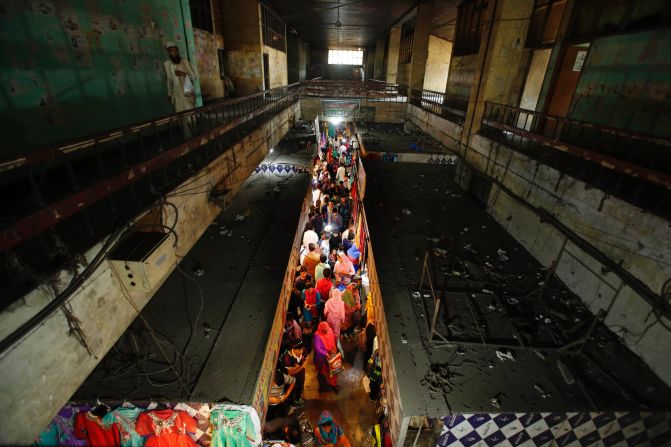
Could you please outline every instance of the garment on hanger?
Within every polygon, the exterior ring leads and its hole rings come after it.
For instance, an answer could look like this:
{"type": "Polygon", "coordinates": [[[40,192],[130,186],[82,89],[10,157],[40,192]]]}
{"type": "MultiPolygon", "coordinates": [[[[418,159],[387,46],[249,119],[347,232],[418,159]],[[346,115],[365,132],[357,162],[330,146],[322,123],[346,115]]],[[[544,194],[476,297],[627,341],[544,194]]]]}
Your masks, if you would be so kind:
{"type": "Polygon", "coordinates": [[[117,446],[124,447],[142,447],[144,444],[144,438],[138,434],[135,428],[137,418],[141,412],[140,408],[130,407],[120,407],[106,414],[103,419],[103,424],[111,426],[115,433],[116,438],[118,441],[117,446]]]}
{"type": "Polygon", "coordinates": [[[86,440],[87,446],[103,447],[110,446],[114,446],[118,445],[118,440],[112,427],[103,423],[103,418],[96,416],[89,411],[84,412],[80,412],[75,416],[74,425],[74,433],[75,437],[86,440]]]}
{"type": "MultiPolygon", "coordinates": [[[[260,446],[262,442],[261,427],[260,420],[256,411],[253,407],[247,405],[225,404],[218,404],[212,408],[211,413],[210,420],[213,427],[212,438],[212,443],[211,447],[235,447],[260,446]],[[215,419],[217,415],[227,411],[230,412],[244,412],[248,417],[244,419],[246,424],[243,430],[243,438],[247,443],[228,443],[223,442],[216,444],[214,443],[223,440],[216,427],[220,425],[215,424],[215,419]],[[246,431],[251,429],[251,433],[246,431]]],[[[229,416],[236,417],[233,413],[228,413],[229,416]]]]}
{"type": "Polygon", "coordinates": [[[87,411],[91,408],[87,406],[83,407],[77,407],[65,405],[53,419],[49,425],[39,436],[36,440],[34,445],[40,447],[64,446],[73,447],[83,447],[87,445],[86,440],[75,437],[73,425],[74,418],[78,411],[87,411]]]}
{"type": "Polygon", "coordinates": [[[210,405],[207,403],[180,403],[174,406],[174,410],[180,410],[185,411],[196,420],[197,424],[196,432],[192,436],[197,444],[205,446],[210,446],[211,440],[211,433],[209,417],[210,417],[210,405]]]}
{"type": "Polygon", "coordinates": [[[226,410],[220,408],[216,408],[211,412],[210,421],[213,427],[211,447],[250,447],[258,444],[259,439],[256,436],[254,425],[249,414],[245,411],[237,409],[226,410]]]}
{"type": "Polygon", "coordinates": [[[137,419],[135,428],[138,434],[142,436],[148,437],[145,442],[144,447],[197,447],[197,445],[189,433],[195,433],[197,425],[196,420],[187,413],[183,411],[177,411],[170,409],[166,410],[157,410],[141,413],[137,419]]]}

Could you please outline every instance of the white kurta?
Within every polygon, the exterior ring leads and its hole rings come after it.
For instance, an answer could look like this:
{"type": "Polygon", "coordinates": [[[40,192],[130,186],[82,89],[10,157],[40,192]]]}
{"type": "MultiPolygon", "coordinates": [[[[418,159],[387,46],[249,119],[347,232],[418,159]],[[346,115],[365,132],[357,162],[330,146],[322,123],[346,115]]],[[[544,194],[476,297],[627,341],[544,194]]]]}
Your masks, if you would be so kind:
{"type": "Polygon", "coordinates": [[[176,112],[180,112],[194,108],[195,104],[195,93],[188,96],[184,95],[184,84],[186,77],[176,76],[175,71],[181,71],[186,72],[191,81],[195,83],[197,77],[186,59],[182,58],[179,64],[175,64],[170,60],[165,61],[164,65],[167,81],[168,96],[170,97],[176,112]]]}

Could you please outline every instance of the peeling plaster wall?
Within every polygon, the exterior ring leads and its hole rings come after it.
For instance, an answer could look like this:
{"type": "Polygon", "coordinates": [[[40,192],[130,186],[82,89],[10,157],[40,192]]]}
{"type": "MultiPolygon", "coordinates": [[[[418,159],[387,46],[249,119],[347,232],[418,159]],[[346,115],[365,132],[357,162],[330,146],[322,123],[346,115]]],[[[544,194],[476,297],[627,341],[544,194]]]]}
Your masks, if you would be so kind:
{"type": "Polygon", "coordinates": [[[671,29],[668,29],[607,37],[595,40],[590,48],[573,101],[569,116],[574,119],[657,136],[664,138],[671,138],[671,50],[671,29]]]}
{"type": "Polygon", "coordinates": [[[227,74],[231,79],[236,90],[234,95],[240,97],[263,91],[263,67],[261,33],[261,22],[259,5],[257,1],[229,0],[221,0],[224,39],[226,44],[226,56],[225,69],[227,74]]]}
{"type": "MultiPolygon", "coordinates": [[[[499,181],[517,197],[536,207],[542,208],[647,285],[655,292],[659,292],[663,283],[671,276],[671,224],[663,219],[647,213],[598,189],[588,188],[586,184],[475,133],[470,139],[466,152],[466,160],[476,169],[499,181]]],[[[668,359],[668,347],[671,343],[671,333],[667,331],[650,315],[652,307],[616,275],[608,271],[586,252],[569,241],[563,249],[565,237],[551,225],[540,221],[538,216],[494,184],[488,197],[488,212],[546,268],[557,260],[556,274],[594,313],[612,306],[605,322],[666,384],[671,384],[671,363],[668,359]]],[[[454,140],[459,137],[461,128],[448,121],[410,105],[408,109],[408,117],[411,122],[453,150],[459,150],[454,140]]],[[[459,183],[468,188],[470,172],[463,172],[459,183]]]]}
{"type": "Polygon", "coordinates": [[[270,83],[270,88],[274,88],[286,85],[288,84],[287,54],[286,53],[264,45],[263,48],[263,52],[269,55],[269,65],[270,71],[269,75],[270,83]]]}
{"type": "Polygon", "coordinates": [[[475,75],[477,69],[478,55],[473,55],[452,57],[447,82],[447,93],[450,94],[465,97],[469,97],[471,88],[475,75]]]}
{"type": "Polygon", "coordinates": [[[397,77],[397,84],[401,86],[408,86],[410,81],[411,63],[398,64],[397,77]]]}
{"type": "Polygon", "coordinates": [[[431,34],[429,41],[428,60],[427,58],[423,89],[441,92],[445,92],[446,88],[452,50],[452,43],[431,34]]]}
{"type": "Polygon", "coordinates": [[[308,44],[298,37],[290,33],[287,36],[287,54],[288,76],[288,83],[293,83],[306,80],[309,74],[308,72],[309,58],[308,44]]]}
{"type": "MultiPolygon", "coordinates": [[[[0,445],[30,445],[39,433],[68,400],[117,340],[169,275],[171,268],[151,293],[130,292],[130,298],[124,295],[107,261],[94,272],[90,278],[67,302],[75,317],[79,319],[82,331],[92,352],[90,356],[74,336],[70,336],[67,320],[61,310],[54,313],[0,358],[0,368],[3,372],[3,379],[0,383],[0,400],[6,408],[12,408],[0,422],[0,445]]],[[[299,106],[296,102],[228,150],[184,183],[190,188],[207,189],[209,185],[217,184],[233,170],[228,179],[234,192],[268,153],[269,149],[285,136],[299,112],[299,106]]],[[[209,202],[207,194],[194,195],[172,195],[171,200],[180,212],[175,230],[179,240],[174,252],[184,256],[220,212],[220,208],[209,202]]],[[[10,308],[0,314],[0,331],[7,333],[10,325],[16,325],[17,315],[25,319],[31,316],[24,309],[10,308]]],[[[53,298],[48,290],[35,290],[33,294],[44,296],[30,301],[46,301],[53,298]]],[[[90,260],[100,250],[96,245],[85,256],[90,260]]],[[[165,218],[171,222],[174,218],[172,209],[165,218]]],[[[40,309],[32,308],[33,313],[40,309]]]]}
{"type": "Polygon", "coordinates": [[[142,2],[103,0],[93,2],[82,0],[26,2],[17,0],[5,0],[0,5],[0,129],[5,139],[0,155],[40,149],[47,145],[170,113],[173,109],[167,98],[163,62],[166,58],[165,41],[172,40],[178,42],[183,57],[188,56],[185,40],[193,40],[190,18],[183,15],[179,0],[146,0],[142,2]]]}
{"type": "Polygon", "coordinates": [[[225,93],[225,87],[224,80],[221,80],[219,62],[218,49],[224,49],[224,40],[222,35],[209,32],[194,28],[194,37],[196,49],[199,78],[201,87],[201,92],[204,101],[223,98],[225,93]]]}
{"type": "Polygon", "coordinates": [[[236,90],[235,95],[240,97],[263,91],[262,55],[259,46],[258,50],[227,50],[225,67],[227,75],[230,77],[236,90]]]}

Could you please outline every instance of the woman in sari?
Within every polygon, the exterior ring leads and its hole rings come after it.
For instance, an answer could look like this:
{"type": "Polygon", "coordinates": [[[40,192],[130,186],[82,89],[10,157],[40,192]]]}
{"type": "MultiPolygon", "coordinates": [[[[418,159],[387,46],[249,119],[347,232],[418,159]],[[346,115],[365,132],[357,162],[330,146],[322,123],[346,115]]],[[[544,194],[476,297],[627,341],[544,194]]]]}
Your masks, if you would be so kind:
{"type": "Polygon", "coordinates": [[[351,445],[347,437],[341,427],[336,424],[330,411],[324,410],[319,419],[317,426],[314,430],[315,437],[317,441],[317,445],[321,447],[350,447],[351,445]]]}
{"type": "Polygon", "coordinates": [[[343,325],[343,330],[347,335],[351,334],[358,322],[358,318],[355,318],[355,314],[360,313],[361,306],[359,292],[357,285],[354,283],[350,283],[346,288],[342,295],[342,299],[344,303],[345,315],[345,321],[343,325]]]}
{"type": "Polygon", "coordinates": [[[314,362],[319,375],[324,379],[327,384],[335,390],[338,391],[337,379],[337,375],[331,375],[328,360],[329,357],[337,352],[337,344],[336,339],[331,328],[327,322],[320,322],[314,337],[313,348],[314,346],[314,362]]]}
{"type": "Polygon", "coordinates": [[[329,298],[326,302],[324,312],[325,317],[334,334],[335,339],[339,340],[340,330],[346,319],[345,305],[342,298],[342,292],[333,286],[330,291],[329,298]]]}
{"type": "Polygon", "coordinates": [[[335,265],[334,268],[336,279],[336,284],[341,284],[348,285],[351,281],[352,278],[356,273],[352,262],[344,252],[338,252],[338,260],[335,265]]]}

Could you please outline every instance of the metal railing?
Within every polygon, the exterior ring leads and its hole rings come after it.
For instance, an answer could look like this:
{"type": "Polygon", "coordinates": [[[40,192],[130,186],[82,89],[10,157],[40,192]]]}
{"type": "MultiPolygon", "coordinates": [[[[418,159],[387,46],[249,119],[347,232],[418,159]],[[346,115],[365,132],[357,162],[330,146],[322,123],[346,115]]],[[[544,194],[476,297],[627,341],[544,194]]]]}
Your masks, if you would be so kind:
{"type": "Polygon", "coordinates": [[[191,134],[204,133],[220,125],[256,110],[263,105],[286,98],[299,92],[300,82],[239,98],[235,98],[182,112],[172,114],[132,125],[114,129],[83,138],[79,138],[52,148],[32,152],[28,154],[0,159],[0,173],[10,170],[40,163],[52,165],[60,162],[66,163],[79,155],[81,149],[89,149],[93,151],[105,151],[105,146],[114,145],[125,159],[128,154],[123,154],[125,146],[131,146],[134,140],[141,145],[141,140],[150,134],[154,136],[163,132],[168,133],[155,141],[162,147],[170,147],[183,143],[187,138],[183,132],[173,132],[185,122],[189,122],[191,134]]]}
{"type": "Polygon", "coordinates": [[[446,119],[460,125],[464,124],[468,102],[468,98],[440,92],[418,89],[410,89],[410,103],[419,107],[431,113],[446,119]]]}
{"type": "Polygon", "coordinates": [[[85,249],[160,198],[163,194],[192,176],[262,124],[298,100],[299,84],[294,84],[210,105],[109,131],[44,150],[4,160],[0,164],[0,194],[13,198],[5,203],[1,214],[0,251],[7,262],[31,265],[31,271],[41,271],[41,264],[55,261],[60,252],[67,257],[67,252],[85,249]],[[21,243],[20,260],[11,249],[21,243]],[[61,222],[69,217],[66,227],[61,222]]]}
{"type": "Polygon", "coordinates": [[[481,132],[510,146],[526,151],[532,155],[540,149],[547,148],[577,157],[611,171],[640,180],[667,189],[671,189],[671,141],[651,136],[550,115],[507,105],[487,102],[483,116],[481,132]]]}
{"type": "Polygon", "coordinates": [[[365,99],[384,102],[407,102],[407,88],[394,84],[388,84],[384,82],[375,80],[357,81],[312,80],[301,83],[301,97],[340,98],[365,99]]]}

